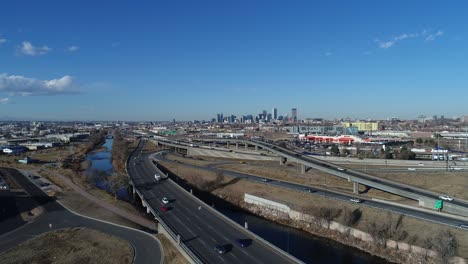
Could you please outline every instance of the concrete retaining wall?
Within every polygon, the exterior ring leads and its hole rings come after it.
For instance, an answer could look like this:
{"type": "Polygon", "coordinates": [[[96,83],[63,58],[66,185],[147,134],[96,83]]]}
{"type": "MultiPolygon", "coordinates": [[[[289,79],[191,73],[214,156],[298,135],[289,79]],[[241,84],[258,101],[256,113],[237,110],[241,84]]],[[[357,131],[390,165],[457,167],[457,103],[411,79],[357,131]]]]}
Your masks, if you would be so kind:
{"type": "MultiPolygon", "coordinates": [[[[332,221],[329,223],[322,221],[311,215],[291,209],[286,205],[260,197],[252,195],[246,193],[243,200],[247,203],[254,204],[257,206],[264,207],[268,209],[267,211],[271,211],[275,208],[280,208],[284,214],[285,207],[289,209],[288,215],[290,219],[313,224],[317,224],[324,228],[337,231],[341,233],[347,234],[363,241],[370,242],[374,241],[372,235],[357,229],[343,225],[337,222],[332,221]]],[[[432,257],[437,257],[437,252],[413,245],[408,244],[400,241],[388,240],[386,242],[386,247],[407,251],[432,257]]],[[[462,264],[467,264],[466,260],[458,257],[453,257],[451,263],[462,264]]]]}
{"type": "Polygon", "coordinates": [[[286,205],[279,203],[260,197],[252,195],[246,193],[244,196],[244,202],[251,204],[255,204],[268,209],[277,211],[282,213],[289,214],[290,212],[290,207],[286,205]]]}

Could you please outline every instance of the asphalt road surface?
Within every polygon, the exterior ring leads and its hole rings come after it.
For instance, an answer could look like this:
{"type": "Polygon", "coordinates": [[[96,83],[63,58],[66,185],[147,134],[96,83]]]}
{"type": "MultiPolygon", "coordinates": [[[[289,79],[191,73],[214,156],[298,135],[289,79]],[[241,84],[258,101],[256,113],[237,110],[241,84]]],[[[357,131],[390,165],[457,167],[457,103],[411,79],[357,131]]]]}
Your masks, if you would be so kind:
{"type": "Polygon", "coordinates": [[[31,238],[46,232],[64,228],[82,227],[97,230],[125,240],[131,244],[135,251],[135,256],[134,263],[138,264],[155,263],[162,263],[162,251],[160,243],[151,234],[138,230],[121,226],[98,220],[78,215],[68,210],[53,199],[49,197],[37,186],[25,176],[16,170],[8,169],[10,172],[29,195],[30,198],[28,202],[34,206],[40,205],[46,210],[43,214],[39,216],[32,222],[0,235],[0,253],[6,251],[31,238]]]}
{"type": "MultiPolygon", "coordinates": [[[[283,187],[296,191],[309,193],[311,195],[318,195],[333,199],[340,200],[346,202],[350,202],[350,200],[353,196],[338,193],[303,185],[286,182],[277,180],[269,179],[265,182],[263,177],[253,175],[215,168],[208,166],[200,166],[188,164],[182,164],[185,166],[212,171],[214,172],[221,171],[226,175],[266,184],[283,187]],[[306,189],[310,189],[312,193],[307,192],[306,189]]],[[[457,227],[461,224],[466,224],[466,221],[459,220],[441,215],[437,215],[425,212],[410,209],[370,200],[364,200],[360,198],[364,202],[360,205],[380,209],[413,217],[454,227],[457,227]]],[[[160,153],[156,157],[156,158],[163,161],[173,162],[160,153]]]]}
{"type": "MultiPolygon", "coordinates": [[[[327,173],[327,170],[334,170],[338,172],[366,180],[372,181],[381,184],[398,189],[414,193],[419,195],[436,199],[439,199],[439,195],[436,194],[423,189],[417,188],[413,186],[382,179],[354,170],[348,169],[346,171],[342,171],[338,170],[338,166],[332,163],[328,162],[312,157],[308,156],[304,156],[300,153],[285,149],[272,144],[256,141],[252,141],[252,142],[268,148],[273,150],[274,152],[278,152],[288,156],[288,158],[292,158],[303,161],[312,163],[323,168],[327,173]]],[[[454,204],[461,206],[468,207],[468,203],[466,201],[462,201],[455,199],[452,201],[445,201],[445,203],[449,203],[454,204]]]]}
{"type": "Polygon", "coordinates": [[[132,180],[136,186],[143,194],[145,199],[154,210],[158,211],[161,218],[174,232],[181,235],[181,240],[199,256],[205,263],[293,263],[293,259],[273,249],[262,242],[257,240],[250,234],[241,227],[228,222],[210,210],[207,209],[207,205],[196,200],[189,194],[182,190],[171,181],[166,180],[156,181],[154,177],[156,170],[154,166],[148,157],[148,155],[141,152],[144,143],[140,143],[137,149],[130,158],[127,169],[132,180]],[[170,210],[166,212],[160,211],[163,204],[161,199],[166,196],[170,201],[169,206],[170,210]],[[246,247],[241,247],[235,243],[235,239],[243,239],[250,240],[251,244],[246,247]],[[227,249],[227,253],[222,255],[215,252],[214,247],[217,245],[222,245],[227,249]]]}

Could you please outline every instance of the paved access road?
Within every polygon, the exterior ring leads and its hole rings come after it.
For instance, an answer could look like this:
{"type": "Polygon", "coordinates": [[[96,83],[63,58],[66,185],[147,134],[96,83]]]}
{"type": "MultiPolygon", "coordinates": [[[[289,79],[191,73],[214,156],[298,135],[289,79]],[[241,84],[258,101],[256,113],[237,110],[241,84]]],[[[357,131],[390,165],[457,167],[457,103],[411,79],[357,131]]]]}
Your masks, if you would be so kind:
{"type": "MultiPolygon", "coordinates": [[[[268,179],[268,181],[264,183],[264,177],[257,176],[253,175],[215,168],[211,166],[200,166],[188,164],[182,164],[185,166],[192,167],[195,169],[201,169],[215,172],[217,171],[221,171],[226,175],[256,182],[278,186],[294,190],[295,191],[308,193],[305,189],[309,189],[313,192],[309,195],[318,195],[333,199],[349,202],[353,196],[348,195],[311,187],[309,186],[286,182],[278,180],[268,179]]],[[[453,218],[410,209],[371,200],[363,200],[362,206],[372,207],[421,219],[454,227],[457,227],[461,224],[466,224],[467,221],[458,220],[453,218]]],[[[173,162],[160,153],[154,157],[162,161],[173,162]]]]}
{"type": "Polygon", "coordinates": [[[143,144],[142,142],[130,158],[127,169],[132,180],[140,192],[142,192],[146,201],[154,210],[158,211],[160,216],[164,222],[168,224],[175,233],[180,234],[182,240],[189,248],[193,249],[202,260],[207,263],[290,263],[295,261],[261,242],[257,240],[250,234],[241,227],[228,222],[210,210],[207,209],[207,205],[196,200],[189,194],[182,190],[171,181],[167,180],[162,180],[158,182],[153,178],[156,171],[155,167],[149,159],[147,154],[142,153],[143,144]],[[166,212],[160,211],[163,204],[161,199],[166,196],[170,201],[170,210],[166,212]],[[247,247],[240,247],[235,242],[236,239],[251,239],[252,243],[247,247]],[[218,254],[214,249],[215,245],[224,245],[228,252],[223,255],[218,254]]]}
{"type": "Polygon", "coordinates": [[[67,228],[80,227],[94,229],[125,240],[131,244],[135,251],[135,256],[134,263],[140,264],[153,263],[162,263],[163,259],[162,248],[158,240],[151,234],[135,229],[129,228],[79,215],[72,212],[65,208],[55,200],[49,197],[37,186],[25,176],[16,170],[11,169],[7,169],[16,180],[31,197],[31,203],[39,204],[46,210],[43,214],[30,223],[20,227],[0,236],[0,252],[6,251],[31,238],[46,232],[63,228],[67,228]]]}

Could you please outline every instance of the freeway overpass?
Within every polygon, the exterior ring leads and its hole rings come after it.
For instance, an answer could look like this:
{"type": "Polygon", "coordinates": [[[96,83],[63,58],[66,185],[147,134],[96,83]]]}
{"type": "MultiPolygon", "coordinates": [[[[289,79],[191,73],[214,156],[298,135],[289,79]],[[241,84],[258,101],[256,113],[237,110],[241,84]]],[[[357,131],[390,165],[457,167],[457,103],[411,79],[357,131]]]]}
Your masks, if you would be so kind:
{"type": "MultiPolygon", "coordinates": [[[[300,153],[283,148],[266,142],[249,140],[235,139],[217,139],[193,139],[194,141],[211,142],[223,142],[227,144],[236,144],[236,148],[241,144],[248,146],[253,146],[257,149],[264,149],[279,156],[279,160],[280,164],[284,164],[288,160],[301,164],[301,171],[304,173],[311,168],[342,178],[347,180],[353,183],[353,191],[358,194],[360,184],[390,193],[418,201],[420,206],[432,209],[440,194],[419,188],[413,186],[382,179],[356,170],[343,169],[332,163],[308,156],[304,156],[300,153]]],[[[468,216],[468,202],[462,200],[456,199],[450,202],[444,201],[442,210],[447,213],[457,214],[463,216],[468,216]]],[[[174,148],[180,152],[189,155],[192,148],[196,148],[196,145],[190,143],[168,140],[159,139],[154,141],[159,145],[163,145],[174,148]]]]}
{"type": "Polygon", "coordinates": [[[300,261],[239,225],[204,203],[168,178],[157,181],[154,176],[155,174],[164,175],[151,161],[148,154],[143,153],[144,141],[140,141],[138,147],[130,156],[127,162],[127,170],[134,195],[136,199],[140,199],[142,204],[147,210],[158,222],[158,231],[168,234],[186,257],[196,263],[295,263],[300,261]],[[224,245],[228,252],[222,256],[214,250],[215,245],[224,245]],[[164,205],[161,200],[166,196],[170,201],[169,210],[165,212],[161,211],[164,205]],[[250,246],[244,247],[236,245],[235,239],[251,241],[250,246]]]}

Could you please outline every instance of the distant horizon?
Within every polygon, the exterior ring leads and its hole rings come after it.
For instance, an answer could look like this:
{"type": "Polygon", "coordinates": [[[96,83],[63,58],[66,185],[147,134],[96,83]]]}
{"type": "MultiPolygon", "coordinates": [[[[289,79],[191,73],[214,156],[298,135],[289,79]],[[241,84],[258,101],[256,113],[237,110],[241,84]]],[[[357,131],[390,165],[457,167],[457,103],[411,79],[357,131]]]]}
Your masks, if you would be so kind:
{"type": "Polygon", "coordinates": [[[299,119],[318,117],[329,119],[340,117],[382,119],[396,117],[404,119],[415,118],[421,114],[429,116],[443,114],[448,117],[468,115],[468,78],[464,77],[468,66],[468,35],[466,31],[468,3],[447,4],[436,2],[409,2],[405,1],[345,3],[339,1],[282,3],[278,2],[225,1],[183,2],[151,1],[138,3],[116,2],[110,6],[105,2],[77,2],[44,2],[30,1],[2,3],[3,14],[0,18],[0,115],[16,119],[85,120],[209,120],[220,112],[237,115],[256,114],[263,109],[278,108],[278,114],[283,115],[296,106],[299,119]]]}

